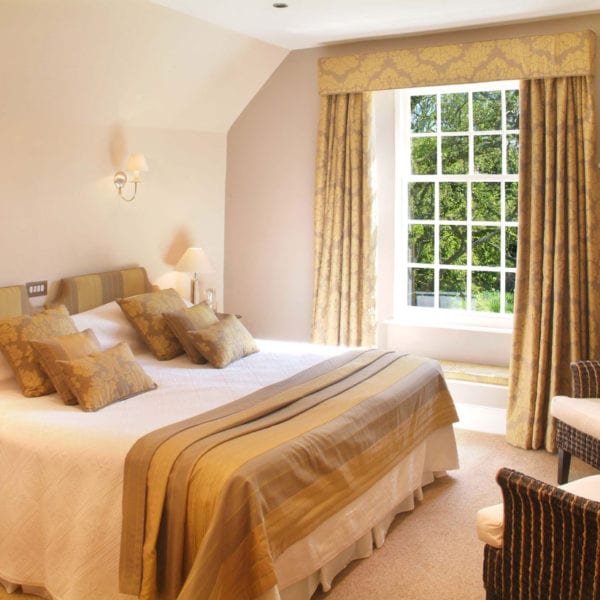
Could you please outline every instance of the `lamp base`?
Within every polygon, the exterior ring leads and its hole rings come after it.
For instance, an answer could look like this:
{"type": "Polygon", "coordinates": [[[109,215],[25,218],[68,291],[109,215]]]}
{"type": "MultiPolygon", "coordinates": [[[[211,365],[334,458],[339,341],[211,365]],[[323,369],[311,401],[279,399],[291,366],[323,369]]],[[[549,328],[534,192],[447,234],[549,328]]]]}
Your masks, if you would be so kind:
{"type": "Polygon", "coordinates": [[[192,279],[191,282],[191,293],[190,295],[192,304],[196,304],[200,302],[200,283],[198,279],[192,279]]]}

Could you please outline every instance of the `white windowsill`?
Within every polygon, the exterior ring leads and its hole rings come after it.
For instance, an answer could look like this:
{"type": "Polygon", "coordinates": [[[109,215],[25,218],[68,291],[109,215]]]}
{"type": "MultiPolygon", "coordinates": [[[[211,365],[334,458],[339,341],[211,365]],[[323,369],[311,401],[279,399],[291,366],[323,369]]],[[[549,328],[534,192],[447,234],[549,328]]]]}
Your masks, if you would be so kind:
{"type": "Polygon", "coordinates": [[[405,351],[415,354],[443,360],[507,367],[509,363],[512,343],[512,327],[505,320],[502,324],[493,319],[467,323],[438,319],[433,320],[433,314],[426,320],[403,315],[402,318],[387,319],[380,323],[379,334],[379,346],[389,349],[405,351]]]}
{"type": "Polygon", "coordinates": [[[415,311],[408,309],[399,316],[384,320],[384,325],[395,325],[455,330],[474,331],[504,334],[512,334],[513,326],[513,321],[512,317],[489,315],[466,315],[458,311],[420,310],[415,311]]]}

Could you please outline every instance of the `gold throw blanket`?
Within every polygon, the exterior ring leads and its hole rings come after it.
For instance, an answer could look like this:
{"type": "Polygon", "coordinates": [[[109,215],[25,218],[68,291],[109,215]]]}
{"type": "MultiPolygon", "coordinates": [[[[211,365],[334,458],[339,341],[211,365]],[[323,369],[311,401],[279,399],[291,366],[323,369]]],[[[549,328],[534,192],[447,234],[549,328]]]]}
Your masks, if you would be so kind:
{"type": "Polygon", "coordinates": [[[437,363],[428,359],[375,350],[353,350],[222,407],[150,433],[137,441],[126,457],[120,573],[120,590],[144,599],[254,599],[277,584],[273,564],[280,554],[373,485],[437,428],[459,420],[437,363]]]}

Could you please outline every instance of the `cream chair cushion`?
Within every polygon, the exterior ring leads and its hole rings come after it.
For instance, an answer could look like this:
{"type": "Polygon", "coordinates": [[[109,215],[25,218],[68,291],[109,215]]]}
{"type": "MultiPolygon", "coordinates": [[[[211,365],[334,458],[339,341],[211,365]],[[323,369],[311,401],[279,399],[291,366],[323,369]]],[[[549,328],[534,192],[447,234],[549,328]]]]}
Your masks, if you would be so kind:
{"type": "MultiPolygon", "coordinates": [[[[476,521],[478,538],[485,543],[493,547],[498,548],[502,547],[504,524],[503,520],[504,516],[503,504],[501,503],[480,509],[477,514],[476,521]]],[[[593,475],[569,482],[558,487],[578,496],[600,502],[600,475],[593,475]]]]}
{"type": "Polygon", "coordinates": [[[565,396],[556,396],[552,399],[551,406],[551,415],[574,428],[594,437],[600,437],[600,398],[576,398],[565,396]]]}

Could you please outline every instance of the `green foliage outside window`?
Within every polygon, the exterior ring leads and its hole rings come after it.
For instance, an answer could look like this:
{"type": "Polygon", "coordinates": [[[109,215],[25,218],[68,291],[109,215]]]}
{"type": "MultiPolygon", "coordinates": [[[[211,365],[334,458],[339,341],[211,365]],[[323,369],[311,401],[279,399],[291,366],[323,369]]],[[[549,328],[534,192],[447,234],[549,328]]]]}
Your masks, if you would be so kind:
{"type": "Polygon", "coordinates": [[[410,100],[410,176],[408,184],[408,304],[414,306],[429,306],[497,313],[513,313],[518,230],[519,102],[518,89],[491,89],[465,92],[411,95],[410,100]]]}

